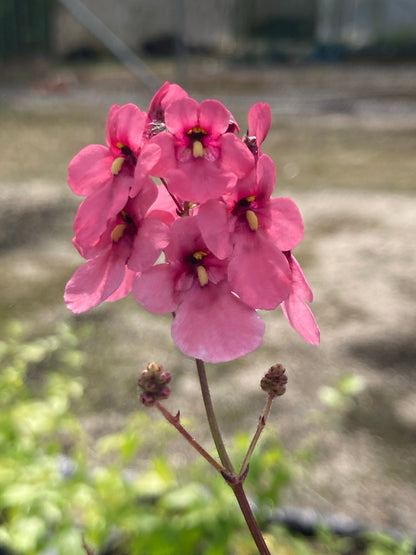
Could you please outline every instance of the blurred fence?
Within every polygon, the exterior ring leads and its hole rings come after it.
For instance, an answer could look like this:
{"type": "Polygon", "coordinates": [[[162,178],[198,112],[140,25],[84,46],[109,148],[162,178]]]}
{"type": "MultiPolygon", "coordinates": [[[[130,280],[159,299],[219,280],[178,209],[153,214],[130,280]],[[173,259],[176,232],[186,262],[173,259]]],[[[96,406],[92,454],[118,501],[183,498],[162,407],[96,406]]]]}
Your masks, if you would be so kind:
{"type": "Polygon", "coordinates": [[[41,53],[48,52],[50,48],[50,28],[51,0],[0,0],[0,59],[6,60],[12,58],[20,58],[37,53],[41,53]]]}

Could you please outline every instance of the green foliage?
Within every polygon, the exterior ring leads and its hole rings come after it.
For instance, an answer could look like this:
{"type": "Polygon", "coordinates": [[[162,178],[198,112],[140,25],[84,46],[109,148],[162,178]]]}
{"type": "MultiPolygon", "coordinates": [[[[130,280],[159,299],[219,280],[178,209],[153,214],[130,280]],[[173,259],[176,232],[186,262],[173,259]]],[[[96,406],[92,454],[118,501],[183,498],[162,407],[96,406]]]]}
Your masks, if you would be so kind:
{"type": "MultiPolygon", "coordinates": [[[[0,545],[19,555],[79,555],[85,552],[83,541],[99,555],[177,555],[179,548],[181,555],[253,555],[257,552],[236,505],[234,495],[221,478],[207,467],[206,461],[199,459],[175,470],[164,452],[168,439],[165,421],[153,421],[142,411],[132,414],[119,433],[104,436],[91,445],[70,405],[82,397],[83,385],[81,379],[67,376],[78,375],[83,359],[76,334],[68,326],[62,326],[54,336],[24,341],[20,324],[12,323],[8,328],[8,341],[0,341],[0,528],[0,545]],[[150,444],[153,454],[149,461],[147,453],[150,444]],[[94,465],[88,455],[94,451],[94,465]]],[[[275,433],[266,429],[251,461],[246,487],[251,500],[257,507],[257,515],[264,528],[279,500],[282,490],[293,477],[294,460],[281,447],[275,433]]],[[[314,544],[293,536],[279,526],[269,526],[265,537],[275,555],[345,554],[346,542],[323,533],[314,544]]],[[[378,536],[370,539],[368,555],[408,555],[411,544],[398,544],[389,538],[378,536]]],[[[233,459],[242,461],[250,439],[245,433],[235,437],[233,459]]]]}
{"type": "Polygon", "coordinates": [[[410,555],[414,553],[414,541],[409,538],[404,538],[397,540],[386,534],[382,533],[367,533],[363,539],[368,543],[367,555],[410,555]]]}
{"type": "Polygon", "coordinates": [[[364,390],[366,386],[364,378],[357,374],[346,374],[335,387],[325,385],[320,388],[318,394],[321,401],[327,408],[335,411],[339,411],[343,412],[351,406],[356,396],[364,390]]]}
{"type": "MultiPolygon", "coordinates": [[[[0,544],[20,554],[35,555],[50,553],[69,555],[83,553],[83,535],[88,545],[102,553],[168,555],[176,555],[179,546],[183,555],[198,553],[205,555],[250,554],[255,552],[231,490],[214,472],[207,471],[206,462],[199,460],[176,472],[163,453],[165,442],[160,441],[160,449],[144,467],[147,456],[140,456],[155,436],[159,437],[158,424],[166,426],[165,422],[152,422],[143,411],[131,415],[120,432],[100,438],[94,445],[94,465],[89,461],[86,437],[80,423],[71,410],[71,403],[83,395],[83,383],[77,378],[68,378],[83,363],[76,335],[65,325],[55,335],[30,341],[24,341],[22,327],[14,322],[9,327],[7,341],[0,342],[0,360],[2,367],[0,378],[0,544]],[[128,468],[140,459],[140,468],[128,468]]],[[[254,479],[260,478],[261,468],[275,467],[262,475],[259,499],[270,499],[280,486],[279,466],[282,456],[279,447],[258,452],[252,463],[254,479]]],[[[249,439],[241,436],[235,447],[242,458],[249,439]]]]}

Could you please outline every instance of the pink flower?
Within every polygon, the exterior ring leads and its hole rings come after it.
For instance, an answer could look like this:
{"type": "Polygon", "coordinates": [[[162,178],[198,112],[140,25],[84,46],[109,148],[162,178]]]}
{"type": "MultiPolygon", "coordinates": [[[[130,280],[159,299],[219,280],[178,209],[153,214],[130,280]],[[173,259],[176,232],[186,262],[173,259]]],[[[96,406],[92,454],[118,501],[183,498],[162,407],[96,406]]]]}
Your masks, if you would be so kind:
{"type": "Polygon", "coordinates": [[[75,225],[80,240],[84,243],[88,243],[92,245],[97,242],[107,226],[107,221],[121,211],[129,196],[134,196],[140,188],[151,181],[147,174],[147,169],[157,161],[159,154],[159,149],[154,145],[146,145],[143,134],[147,115],[132,104],[121,106],[115,105],[110,109],[107,121],[106,132],[107,147],[102,145],[90,145],[81,150],[72,160],[69,166],[68,177],[68,182],[74,193],[87,197],[80,206],[76,218],[75,225]],[[94,225],[90,225],[93,218],[94,225]]]}
{"type": "Polygon", "coordinates": [[[293,328],[309,343],[317,346],[320,342],[320,332],[313,315],[309,307],[306,302],[313,302],[313,293],[298,262],[290,252],[285,253],[290,266],[292,277],[291,291],[288,297],[282,304],[282,309],[285,316],[293,328]]]}
{"type": "Polygon", "coordinates": [[[246,304],[255,308],[271,310],[276,308],[290,293],[291,275],[288,262],[282,251],[286,251],[295,247],[303,237],[303,222],[297,206],[291,199],[283,197],[271,198],[275,182],[275,170],[273,162],[266,154],[259,158],[256,171],[244,179],[239,181],[233,191],[223,200],[212,200],[202,205],[199,210],[200,229],[209,249],[219,257],[229,257],[228,278],[232,288],[246,304]]]}
{"type": "Polygon", "coordinates": [[[77,313],[86,311],[104,301],[115,300],[124,296],[130,292],[134,278],[139,272],[148,268],[156,261],[162,250],[168,243],[168,227],[159,220],[147,216],[146,214],[157,195],[156,186],[152,183],[151,187],[145,187],[132,199],[128,199],[122,211],[108,221],[105,231],[95,245],[83,244],[75,235],[74,244],[80,253],[87,260],[74,274],[66,286],[64,298],[69,309],[77,313]]]}
{"type": "Polygon", "coordinates": [[[165,250],[166,262],[155,266],[144,272],[136,278],[133,287],[133,297],[149,311],[159,313],[175,312],[172,328],[172,336],[176,344],[185,354],[210,362],[219,362],[235,359],[257,348],[261,342],[264,332],[264,323],[253,309],[244,304],[232,291],[227,279],[227,261],[219,259],[210,253],[202,239],[195,216],[176,220],[171,226],[171,242],[165,250]]]}
{"type": "Polygon", "coordinates": [[[151,141],[162,149],[160,159],[150,172],[154,175],[167,178],[170,191],[181,199],[196,202],[204,202],[209,199],[221,196],[226,192],[227,188],[234,185],[237,179],[247,174],[253,166],[253,161],[243,142],[235,135],[227,130],[235,128],[235,123],[229,111],[218,100],[205,100],[200,104],[190,97],[177,100],[167,107],[165,113],[167,132],[158,133],[151,141]]]}

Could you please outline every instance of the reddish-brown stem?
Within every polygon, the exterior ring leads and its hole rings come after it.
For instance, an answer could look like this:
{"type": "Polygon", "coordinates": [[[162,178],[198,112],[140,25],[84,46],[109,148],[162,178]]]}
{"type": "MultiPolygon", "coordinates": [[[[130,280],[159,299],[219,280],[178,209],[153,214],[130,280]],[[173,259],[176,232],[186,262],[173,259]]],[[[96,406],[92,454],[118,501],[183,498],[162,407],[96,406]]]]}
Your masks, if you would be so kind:
{"type": "Polygon", "coordinates": [[[86,554],[89,555],[95,555],[95,551],[90,548],[86,542],[85,538],[86,537],[82,536],[82,546],[85,551],[86,554]]]}
{"type": "Polygon", "coordinates": [[[184,208],[174,195],[173,195],[169,189],[166,179],[161,177],[160,179],[169,194],[176,205],[177,206],[178,214],[181,215],[183,214],[184,208]]]}
{"type": "Polygon", "coordinates": [[[243,485],[241,481],[237,481],[234,483],[229,483],[230,487],[232,488],[246,522],[260,555],[271,555],[269,550],[265,542],[264,538],[252,511],[244,490],[243,485]]]}
{"type": "Polygon", "coordinates": [[[192,447],[202,455],[207,461],[210,464],[220,473],[222,474],[226,471],[185,429],[180,423],[179,412],[175,416],[166,409],[159,401],[155,405],[169,423],[173,425],[192,447]]]}

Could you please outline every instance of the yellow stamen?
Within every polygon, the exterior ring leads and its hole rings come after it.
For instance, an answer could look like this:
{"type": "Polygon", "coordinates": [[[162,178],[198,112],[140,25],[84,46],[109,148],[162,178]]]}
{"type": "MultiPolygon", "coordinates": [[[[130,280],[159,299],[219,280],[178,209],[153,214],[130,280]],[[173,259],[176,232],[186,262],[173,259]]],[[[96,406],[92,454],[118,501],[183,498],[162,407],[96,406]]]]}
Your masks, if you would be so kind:
{"type": "Polygon", "coordinates": [[[202,287],[208,284],[208,276],[207,271],[203,265],[198,265],[197,268],[197,273],[199,282],[202,287]]]}
{"type": "Polygon", "coordinates": [[[125,158],[123,157],[117,157],[113,162],[111,167],[111,171],[114,176],[118,175],[120,171],[125,160],[125,158]]]}
{"type": "Polygon", "coordinates": [[[201,261],[208,253],[204,251],[197,251],[193,253],[192,257],[194,261],[201,261]]]}
{"type": "Polygon", "coordinates": [[[116,146],[121,150],[125,145],[121,142],[117,142],[116,146]]]}
{"type": "Polygon", "coordinates": [[[127,226],[126,224],[119,224],[117,225],[116,225],[111,234],[111,237],[112,241],[117,243],[121,238],[127,226]]]}
{"type": "Polygon", "coordinates": [[[204,153],[204,148],[202,143],[200,143],[202,142],[197,140],[193,142],[193,155],[195,158],[199,157],[203,157],[204,153]]]}
{"type": "Polygon", "coordinates": [[[209,133],[199,126],[195,126],[195,127],[187,131],[188,136],[189,135],[196,134],[201,134],[206,135],[209,133]]]}
{"type": "Polygon", "coordinates": [[[250,210],[247,210],[246,212],[246,216],[249,226],[252,231],[256,231],[258,228],[258,219],[254,211],[250,210]]]}
{"type": "Polygon", "coordinates": [[[256,197],[253,195],[247,197],[244,199],[248,202],[252,202],[254,201],[256,197]]]}

